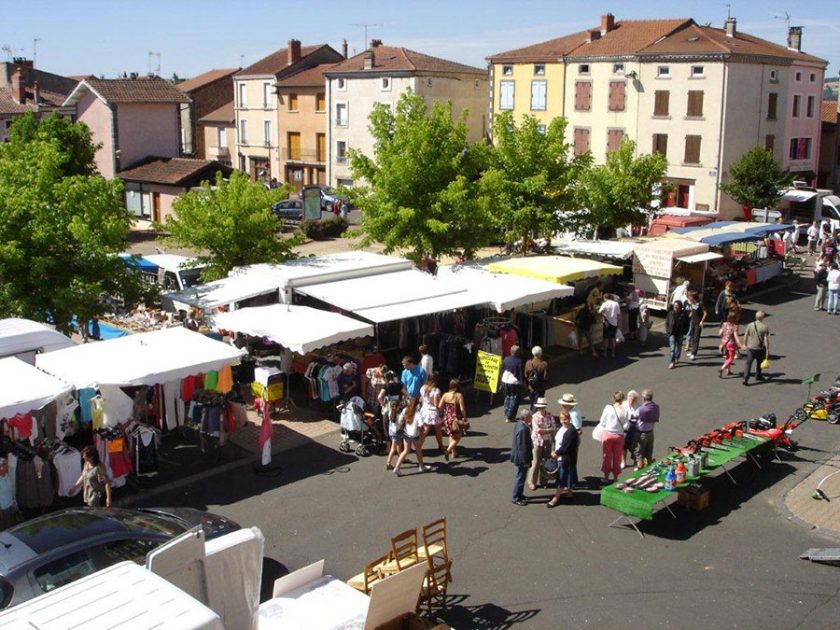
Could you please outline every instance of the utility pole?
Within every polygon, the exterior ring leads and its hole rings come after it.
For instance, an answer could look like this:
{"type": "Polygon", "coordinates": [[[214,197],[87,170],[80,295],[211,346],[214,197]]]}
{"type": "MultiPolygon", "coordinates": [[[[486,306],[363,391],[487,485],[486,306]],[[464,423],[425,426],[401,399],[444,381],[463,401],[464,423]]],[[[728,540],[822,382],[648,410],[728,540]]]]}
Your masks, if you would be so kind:
{"type": "Polygon", "coordinates": [[[374,27],[382,27],[382,24],[366,23],[360,24],[353,24],[353,26],[365,29],[364,30],[364,50],[368,50],[368,29],[374,27]]]}
{"type": "Polygon", "coordinates": [[[37,67],[37,45],[40,40],[40,38],[33,38],[33,65],[36,69],[37,67]]]}

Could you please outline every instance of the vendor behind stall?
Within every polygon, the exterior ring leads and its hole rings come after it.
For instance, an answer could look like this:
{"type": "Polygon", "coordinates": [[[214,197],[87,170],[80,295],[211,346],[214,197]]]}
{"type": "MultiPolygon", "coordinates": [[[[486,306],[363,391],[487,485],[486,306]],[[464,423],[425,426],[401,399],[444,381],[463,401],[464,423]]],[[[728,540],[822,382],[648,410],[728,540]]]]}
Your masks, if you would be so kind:
{"type": "Polygon", "coordinates": [[[348,401],[351,397],[359,395],[360,386],[355,364],[351,362],[347,362],[343,366],[342,372],[337,377],[337,383],[341,400],[344,402],[348,401]]]}

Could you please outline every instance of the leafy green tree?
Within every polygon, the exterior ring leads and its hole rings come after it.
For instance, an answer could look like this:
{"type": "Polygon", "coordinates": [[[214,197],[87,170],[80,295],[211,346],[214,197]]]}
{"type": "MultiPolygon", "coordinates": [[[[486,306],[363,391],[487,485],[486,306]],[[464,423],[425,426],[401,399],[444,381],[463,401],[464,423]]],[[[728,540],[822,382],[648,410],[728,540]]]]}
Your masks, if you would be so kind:
{"type": "Polygon", "coordinates": [[[160,227],[170,235],[164,239],[168,243],[198,251],[198,264],[207,265],[201,280],[208,281],[226,276],[233,267],[259,263],[279,263],[294,257],[293,248],[303,240],[299,235],[283,237],[280,233],[283,223],[271,210],[273,204],[288,197],[291,189],[287,186],[269,190],[260,183],[250,181],[247,175],[235,170],[227,181],[218,172],[214,184],[203,182],[200,188],[181,195],[173,202],[173,212],[160,227]]]}
{"type": "Polygon", "coordinates": [[[581,204],[586,210],[587,219],[591,227],[598,226],[613,229],[630,224],[646,223],[652,202],[659,198],[662,180],[667,170],[667,159],[660,154],[647,154],[635,155],[635,143],[626,137],[618,150],[608,153],[605,164],[594,166],[582,175],[579,191],[581,204]]]}
{"type": "Polygon", "coordinates": [[[93,159],[96,149],[86,125],[70,122],[56,115],[38,121],[30,114],[17,120],[10,129],[9,142],[0,145],[0,317],[18,316],[41,321],[53,321],[59,330],[68,331],[73,314],[83,322],[104,310],[102,294],[121,296],[131,303],[141,297],[144,288],[138,275],[130,272],[116,254],[125,249],[130,218],[124,204],[121,181],[107,181],[97,175],[93,159]]]}
{"type": "Polygon", "coordinates": [[[591,163],[591,156],[587,154],[570,157],[570,147],[565,140],[567,121],[563,118],[554,118],[542,132],[535,117],[527,116],[517,125],[509,111],[495,117],[493,128],[494,147],[490,154],[490,166],[482,175],[480,185],[484,202],[490,205],[507,242],[521,241],[525,252],[529,243],[540,237],[550,240],[556,232],[567,227],[573,219],[577,204],[574,192],[578,180],[591,163]]]}
{"type": "Polygon", "coordinates": [[[477,181],[487,157],[487,148],[483,144],[469,145],[467,139],[466,112],[453,121],[451,103],[435,102],[430,111],[423,98],[407,90],[400,97],[394,110],[377,103],[370,116],[370,132],[374,140],[373,156],[367,156],[357,151],[348,151],[353,177],[365,182],[354,190],[352,202],[363,210],[361,248],[376,241],[384,244],[386,253],[398,250],[417,262],[425,255],[438,256],[462,251],[468,256],[492,241],[495,226],[491,207],[480,202],[477,181]]]}
{"type": "Polygon", "coordinates": [[[791,174],[784,171],[779,163],[773,159],[773,153],[761,147],[755,147],[747,152],[736,162],[729,167],[729,180],[721,183],[719,188],[739,204],[751,208],[774,208],[782,195],[785,188],[791,185],[794,178],[791,174]]]}

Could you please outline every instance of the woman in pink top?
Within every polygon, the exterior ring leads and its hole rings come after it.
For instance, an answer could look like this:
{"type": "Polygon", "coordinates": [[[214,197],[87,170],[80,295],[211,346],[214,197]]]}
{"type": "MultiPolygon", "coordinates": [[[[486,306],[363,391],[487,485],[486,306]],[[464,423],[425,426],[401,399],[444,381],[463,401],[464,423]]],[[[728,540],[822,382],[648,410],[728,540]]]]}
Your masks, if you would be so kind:
{"type": "Polygon", "coordinates": [[[719,370],[719,377],[724,378],[724,371],[727,376],[731,375],[731,366],[735,359],[737,349],[743,345],[739,337],[738,328],[739,313],[735,311],[730,310],[726,321],[721,326],[720,333],[721,344],[725,352],[725,361],[723,365],[719,370]]]}

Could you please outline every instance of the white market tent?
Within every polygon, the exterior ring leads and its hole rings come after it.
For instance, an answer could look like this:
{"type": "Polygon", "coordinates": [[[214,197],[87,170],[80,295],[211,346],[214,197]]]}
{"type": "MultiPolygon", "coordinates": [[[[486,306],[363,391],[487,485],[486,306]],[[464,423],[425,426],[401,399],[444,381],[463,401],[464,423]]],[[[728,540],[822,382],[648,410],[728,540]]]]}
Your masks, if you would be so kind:
{"type": "Polygon", "coordinates": [[[214,319],[216,327],[255,336],[266,337],[292,351],[302,354],[343,341],[374,335],[373,325],[335,313],[296,305],[275,304],[261,307],[250,307],[216,315],[214,319]]]}
{"type": "Polygon", "coordinates": [[[259,296],[278,292],[283,283],[279,279],[264,275],[252,274],[230,276],[201,285],[197,285],[177,292],[167,293],[162,296],[163,305],[170,310],[175,310],[176,305],[185,305],[202,309],[213,309],[223,305],[235,304],[244,300],[259,296]]]}
{"type": "Polygon", "coordinates": [[[0,320],[0,357],[4,357],[30,353],[33,357],[36,352],[43,353],[70,347],[75,345],[72,340],[49,326],[27,319],[9,318],[0,320]]]}
{"type": "Polygon", "coordinates": [[[39,370],[25,362],[15,357],[0,358],[0,383],[4,384],[0,390],[0,418],[10,418],[20,413],[26,413],[40,409],[63,394],[73,389],[70,384],[39,370]]]}
{"type": "Polygon", "coordinates": [[[586,256],[600,256],[609,258],[628,259],[632,257],[636,242],[629,240],[589,240],[581,239],[561,243],[553,248],[560,254],[574,254],[586,256]]]}
{"type": "Polygon", "coordinates": [[[486,303],[490,305],[499,313],[525,305],[534,304],[572,295],[574,291],[573,287],[541,280],[490,272],[482,265],[449,265],[439,267],[438,277],[447,282],[458,286],[472,293],[481,295],[486,303]]]}
{"type": "Polygon", "coordinates": [[[36,356],[36,365],[39,369],[71,383],[78,389],[103,385],[130,386],[159,384],[202,372],[217,371],[229,364],[238,362],[245,352],[227,344],[209,338],[201,334],[178,327],[131,335],[111,340],[85,344],[36,356]]]}

